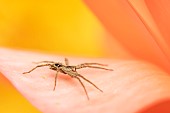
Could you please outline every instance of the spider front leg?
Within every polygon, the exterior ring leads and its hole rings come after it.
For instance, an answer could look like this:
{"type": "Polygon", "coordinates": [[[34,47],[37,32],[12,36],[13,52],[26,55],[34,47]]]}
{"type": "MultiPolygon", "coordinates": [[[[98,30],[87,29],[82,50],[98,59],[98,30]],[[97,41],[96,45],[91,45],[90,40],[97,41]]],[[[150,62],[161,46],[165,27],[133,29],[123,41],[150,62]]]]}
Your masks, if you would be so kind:
{"type": "Polygon", "coordinates": [[[25,74],[26,74],[31,72],[36,69],[36,68],[45,66],[49,66],[49,64],[41,64],[43,65],[38,65],[30,70],[31,71],[25,72],[22,73],[25,74]]]}
{"type": "Polygon", "coordinates": [[[110,71],[113,71],[113,69],[109,69],[102,67],[98,67],[101,66],[108,66],[106,64],[94,63],[84,63],[79,65],[78,66],[77,64],[76,69],[87,68],[85,67],[93,68],[102,69],[110,71]],[[100,65],[98,66],[92,66],[94,65],[100,65]]]}
{"type": "Polygon", "coordinates": [[[54,91],[56,86],[58,74],[58,70],[55,77],[54,87],[53,90],[54,91]]]}
{"type": "Polygon", "coordinates": [[[36,64],[45,63],[56,63],[52,61],[41,61],[39,62],[32,62],[36,64]]]}

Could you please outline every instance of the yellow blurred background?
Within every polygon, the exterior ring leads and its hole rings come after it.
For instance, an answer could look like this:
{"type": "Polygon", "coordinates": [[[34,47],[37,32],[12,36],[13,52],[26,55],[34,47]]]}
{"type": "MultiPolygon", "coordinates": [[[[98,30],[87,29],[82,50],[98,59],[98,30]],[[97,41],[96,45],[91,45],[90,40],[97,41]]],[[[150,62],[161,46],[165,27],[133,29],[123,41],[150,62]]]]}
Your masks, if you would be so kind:
{"type": "Polygon", "coordinates": [[[102,32],[100,24],[88,9],[83,2],[78,0],[68,1],[69,0],[63,1],[32,1],[34,0],[28,1],[16,1],[9,0],[5,1],[0,1],[0,46],[6,46],[14,48],[24,48],[28,49],[41,50],[49,52],[53,52],[65,54],[70,54],[91,56],[95,56],[100,54],[100,48],[99,48],[101,40],[101,36],[102,32]]]}
{"type": "MultiPolygon", "coordinates": [[[[35,51],[40,51],[48,53],[52,53],[66,55],[71,55],[91,57],[98,57],[102,56],[102,44],[103,30],[99,22],[89,10],[83,2],[78,0],[67,0],[63,1],[53,0],[46,1],[24,0],[26,1],[20,0],[0,0],[0,47],[6,47],[16,49],[21,49],[35,51]]],[[[39,111],[30,104],[25,98],[21,96],[4,76],[0,73],[0,92],[1,90],[0,97],[0,113],[39,113],[39,111]]]]}

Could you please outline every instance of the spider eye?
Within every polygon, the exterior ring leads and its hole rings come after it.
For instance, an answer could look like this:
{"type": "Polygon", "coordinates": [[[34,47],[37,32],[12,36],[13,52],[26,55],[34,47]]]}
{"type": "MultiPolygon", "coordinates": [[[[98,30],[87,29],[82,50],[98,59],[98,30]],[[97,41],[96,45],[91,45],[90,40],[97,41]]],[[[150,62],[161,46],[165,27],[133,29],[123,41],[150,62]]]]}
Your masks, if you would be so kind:
{"type": "Polygon", "coordinates": [[[55,67],[61,67],[61,65],[57,63],[53,65],[57,66],[55,67]]]}

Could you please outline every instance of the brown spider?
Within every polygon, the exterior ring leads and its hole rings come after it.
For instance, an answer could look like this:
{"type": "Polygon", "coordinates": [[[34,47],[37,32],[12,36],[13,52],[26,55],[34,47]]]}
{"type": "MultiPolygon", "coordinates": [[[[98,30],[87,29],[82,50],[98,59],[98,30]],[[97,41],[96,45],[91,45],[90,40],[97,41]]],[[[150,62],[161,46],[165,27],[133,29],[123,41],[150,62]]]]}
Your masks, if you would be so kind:
{"type": "Polygon", "coordinates": [[[88,100],[89,100],[89,97],[85,87],[80,78],[81,78],[88,82],[100,91],[102,92],[104,92],[100,89],[93,83],[81,75],[77,73],[76,69],[87,68],[85,67],[94,68],[102,69],[106,70],[113,71],[112,69],[103,68],[103,67],[94,66],[92,65],[107,66],[106,64],[94,63],[86,63],[80,64],[76,66],[71,66],[70,67],[69,62],[67,58],[65,58],[65,65],[59,62],[47,61],[35,62],[41,65],[38,65],[29,71],[27,72],[22,73],[25,74],[26,74],[31,72],[36,69],[36,68],[45,66],[49,66],[50,69],[57,71],[55,78],[55,81],[53,90],[55,90],[57,80],[58,72],[60,72],[68,75],[72,77],[73,78],[74,78],[78,79],[84,89],[85,92],[88,100]]]}

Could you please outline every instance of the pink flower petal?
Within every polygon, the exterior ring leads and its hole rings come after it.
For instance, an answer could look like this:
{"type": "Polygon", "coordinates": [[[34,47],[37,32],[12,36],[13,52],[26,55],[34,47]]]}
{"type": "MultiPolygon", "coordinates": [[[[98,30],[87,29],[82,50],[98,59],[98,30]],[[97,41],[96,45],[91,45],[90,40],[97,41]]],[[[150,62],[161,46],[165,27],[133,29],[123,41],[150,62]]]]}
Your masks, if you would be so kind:
{"type": "MultiPolygon", "coordinates": [[[[105,92],[102,93],[100,92],[87,82],[83,81],[87,89],[90,98],[89,102],[87,99],[82,87],[78,81],[66,75],[59,74],[56,90],[53,92],[55,72],[45,67],[37,69],[31,73],[24,75],[22,73],[29,70],[35,66],[32,62],[35,62],[45,60],[56,61],[63,62],[64,57],[41,54],[37,54],[32,52],[16,51],[17,50],[0,49],[1,56],[0,57],[0,72],[12,82],[12,83],[18,90],[24,96],[35,106],[42,112],[51,113],[82,112],[80,113],[95,112],[101,113],[105,112],[126,113],[136,112],[155,104],[160,101],[169,101],[170,95],[170,78],[167,74],[156,67],[153,66],[144,62],[138,61],[115,60],[97,59],[70,58],[70,64],[76,65],[85,62],[97,62],[107,64],[109,65],[109,68],[114,69],[114,71],[110,71],[95,69],[86,69],[78,70],[81,74],[96,84],[100,88],[105,92]]],[[[170,105],[166,106],[170,108],[170,105]]]]}

